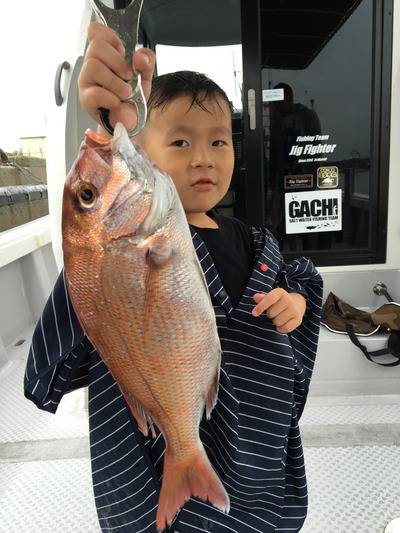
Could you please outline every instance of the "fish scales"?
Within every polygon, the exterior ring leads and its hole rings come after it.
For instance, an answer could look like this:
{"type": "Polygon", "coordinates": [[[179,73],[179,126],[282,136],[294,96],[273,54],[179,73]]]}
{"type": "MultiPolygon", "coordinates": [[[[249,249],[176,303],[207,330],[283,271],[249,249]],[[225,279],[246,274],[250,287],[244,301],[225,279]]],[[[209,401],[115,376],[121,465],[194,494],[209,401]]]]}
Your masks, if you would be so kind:
{"type": "Polygon", "coordinates": [[[166,440],[163,479],[156,520],[160,532],[190,496],[197,496],[228,512],[229,498],[221,482],[209,462],[199,436],[199,426],[205,407],[209,416],[217,397],[221,351],[214,314],[204,277],[195,252],[185,214],[171,179],[150,163],[143,152],[132,145],[122,125],[117,125],[112,142],[88,131],[78,157],[67,178],[63,202],[63,248],[67,285],[74,308],[83,328],[117,382],[142,432],[147,435],[148,425],[156,424],[166,440]]]}

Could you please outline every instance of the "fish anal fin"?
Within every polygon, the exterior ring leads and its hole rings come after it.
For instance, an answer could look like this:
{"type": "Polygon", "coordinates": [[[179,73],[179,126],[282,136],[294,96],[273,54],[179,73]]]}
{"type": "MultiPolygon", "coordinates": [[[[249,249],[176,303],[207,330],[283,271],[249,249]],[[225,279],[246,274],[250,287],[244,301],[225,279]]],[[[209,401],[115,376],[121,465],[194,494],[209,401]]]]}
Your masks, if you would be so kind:
{"type": "Polygon", "coordinates": [[[154,422],[151,416],[147,413],[145,409],[140,402],[136,399],[134,397],[130,391],[120,385],[119,386],[121,391],[137,423],[139,428],[142,432],[144,436],[148,437],[148,427],[150,426],[152,437],[155,438],[156,434],[154,428],[154,422]]]}
{"type": "Polygon", "coordinates": [[[211,417],[211,413],[217,402],[218,397],[219,377],[219,367],[215,374],[213,379],[210,384],[210,386],[206,394],[205,400],[206,402],[206,417],[208,421],[211,417]]]}

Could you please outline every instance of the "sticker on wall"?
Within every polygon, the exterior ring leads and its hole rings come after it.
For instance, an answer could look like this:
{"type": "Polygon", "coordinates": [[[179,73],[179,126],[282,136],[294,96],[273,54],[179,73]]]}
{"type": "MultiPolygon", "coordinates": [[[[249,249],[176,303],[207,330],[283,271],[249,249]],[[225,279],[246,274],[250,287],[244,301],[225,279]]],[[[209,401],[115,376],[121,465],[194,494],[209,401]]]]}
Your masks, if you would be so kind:
{"type": "Polygon", "coordinates": [[[277,89],[271,89],[263,90],[262,93],[262,101],[264,102],[279,101],[283,101],[284,99],[284,90],[283,88],[277,89]]]}
{"type": "Polygon", "coordinates": [[[334,153],[338,145],[336,144],[329,143],[330,135],[326,135],[318,134],[319,135],[305,136],[297,136],[295,143],[290,147],[288,156],[296,158],[299,163],[320,162],[327,161],[327,155],[334,153]]]}
{"type": "Polygon", "coordinates": [[[313,174],[304,174],[302,175],[290,175],[284,176],[284,188],[293,190],[294,189],[300,189],[304,188],[311,189],[313,188],[313,174]]]}
{"type": "Polygon", "coordinates": [[[303,233],[312,233],[332,231],[340,231],[342,228],[342,192],[340,188],[334,190],[295,192],[285,193],[286,234],[303,233]]]}
{"type": "Polygon", "coordinates": [[[317,187],[321,189],[325,189],[336,188],[339,183],[339,171],[337,166],[331,166],[327,167],[319,167],[317,170],[317,187]]]}

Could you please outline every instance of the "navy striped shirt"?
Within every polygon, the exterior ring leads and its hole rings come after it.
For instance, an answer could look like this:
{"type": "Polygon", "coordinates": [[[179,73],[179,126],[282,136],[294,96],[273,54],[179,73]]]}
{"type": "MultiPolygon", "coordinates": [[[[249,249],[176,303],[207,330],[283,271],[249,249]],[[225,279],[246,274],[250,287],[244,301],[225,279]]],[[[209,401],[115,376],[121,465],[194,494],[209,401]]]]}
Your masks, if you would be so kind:
{"type": "MultiPolygon", "coordinates": [[[[287,263],[283,261],[276,241],[266,229],[252,228],[256,261],[247,286],[238,305],[233,308],[205,244],[195,230],[191,227],[193,243],[205,275],[213,303],[223,352],[222,357],[218,401],[208,422],[203,416],[200,426],[200,436],[210,460],[230,496],[231,506],[229,516],[197,498],[191,498],[176,516],[170,530],[176,533],[210,532],[219,533],[267,533],[279,531],[300,531],[307,513],[307,488],[304,461],[298,421],[305,404],[317,349],[322,299],[322,279],[309,259],[303,258],[287,263]],[[307,301],[307,310],[302,324],[289,335],[279,333],[266,315],[255,317],[251,314],[254,292],[266,292],[276,287],[303,294],[307,301]],[[260,267],[263,263],[268,264],[267,272],[260,267]]],[[[100,526],[103,532],[156,533],[155,520],[163,468],[164,438],[156,428],[156,437],[143,437],[114,379],[82,330],[71,305],[62,271],[34,332],[25,374],[25,395],[40,408],[54,413],[62,397],[66,392],[85,386],[89,386],[89,407],[90,447],[94,496],[100,526]]]]}

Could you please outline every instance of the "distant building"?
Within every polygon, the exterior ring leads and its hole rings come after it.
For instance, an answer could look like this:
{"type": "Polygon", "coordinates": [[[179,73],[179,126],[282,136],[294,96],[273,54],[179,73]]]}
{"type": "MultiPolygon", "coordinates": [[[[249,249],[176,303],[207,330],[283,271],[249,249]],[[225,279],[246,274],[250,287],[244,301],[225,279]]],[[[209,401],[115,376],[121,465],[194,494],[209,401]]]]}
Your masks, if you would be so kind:
{"type": "Polygon", "coordinates": [[[27,136],[25,137],[20,137],[20,153],[23,155],[44,158],[46,157],[46,136],[27,136]]]}

